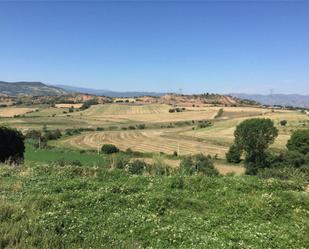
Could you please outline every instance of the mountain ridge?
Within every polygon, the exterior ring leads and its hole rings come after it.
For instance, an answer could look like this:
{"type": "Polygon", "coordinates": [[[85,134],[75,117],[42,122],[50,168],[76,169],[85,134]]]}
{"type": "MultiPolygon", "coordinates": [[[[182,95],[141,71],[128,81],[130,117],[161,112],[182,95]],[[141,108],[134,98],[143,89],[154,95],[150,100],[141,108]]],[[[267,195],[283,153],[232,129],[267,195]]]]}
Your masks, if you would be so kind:
{"type": "Polygon", "coordinates": [[[296,107],[309,108],[309,95],[293,94],[273,94],[269,95],[257,94],[235,93],[232,93],[228,95],[230,95],[237,98],[253,100],[265,105],[272,105],[291,106],[296,107]]]}
{"type": "Polygon", "coordinates": [[[64,85],[55,85],[53,86],[59,87],[69,92],[82,93],[84,93],[98,95],[117,98],[115,97],[135,97],[148,96],[152,96],[159,97],[165,95],[166,93],[155,92],[137,91],[127,91],[121,92],[108,90],[100,89],[95,89],[79,87],[64,85]]]}
{"type": "Polygon", "coordinates": [[[45,96],[52,96],[65,94],[68,92],[63,89],[55,86],[47,85],[41,82],[33,81],[35,82],[28,82],[24,81],[16,82],[10,82],[0,81],[0,93],[10,96],[45,96]]]}

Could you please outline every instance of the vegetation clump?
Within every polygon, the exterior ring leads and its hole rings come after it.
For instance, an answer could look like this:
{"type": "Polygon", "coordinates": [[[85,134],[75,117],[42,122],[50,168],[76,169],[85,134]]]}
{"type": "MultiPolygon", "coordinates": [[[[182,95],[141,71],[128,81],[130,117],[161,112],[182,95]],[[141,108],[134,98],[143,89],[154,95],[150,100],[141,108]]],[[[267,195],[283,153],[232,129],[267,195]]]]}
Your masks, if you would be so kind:
{"type": "Polygon", "coordinates": [[[287,144],[287,148],[292,151],[297,151],[300,153],[305,154],[303,155],[309,154],[309,131],[308,129],[306,130],[298,130],[292,133],[291,137],[287,144]]]}
{"type": "Polygon", "coordinates": [[[92,99],[85,101],[81,107],[80,108],[81,110],[85,110],[89,108],[93,105],[97,105],[98,104],[98,100],[96,99],[92,99]]]}
{"type": "Polygon", "coordinates": [[[7,162],[11,164],[19,164],[23,162],[24,158],[25,147],[24,140],[25,139],[23,134],[19,131],[15,129],[6,127],[0,127],[0,162],[2,163],[7,162]]]}
{"type": "Polygon", "coordinates": [[[193,156],[188,156],[183,159],[180,164],[180,168],[179,169],[182,174],[189,175],[200,174],[210,176],[216,176],[220,174],[214,166],[211,156],[206,156],[202,154],[198,154],[193,156]]]}
{"type": "Polygon", "coordinates": [[[267,160],[268,157],[267,150],[270,144],[272,144],[278,135],[278,131],[274,124],[272,120],[268,119],[263,119],[255,118],[253,119],[249,119],[244,121],[237,126],[234,134],[235,138],[234,145],[239,150],[245,152],[245,161],[246,173],[252,175],[257,174],[259,168],[264,168],[270,165],[267,160]]]}
{"type": "Polygon", "coordinates": [[[226,154],[226,156],[227,162],[232,163],[240,163],[241,159],[241,156],[242,152],[240,148],[234,144],[230,146],[229,150],[226,154]]]}
{"type": "Polygon", "coordinates": [[[101,149],[101,152],[105,154],[109,154],[118,153],[120,151],[119,148],[118,149],[115,145],[111,144],[104,144],[101,149]]]}

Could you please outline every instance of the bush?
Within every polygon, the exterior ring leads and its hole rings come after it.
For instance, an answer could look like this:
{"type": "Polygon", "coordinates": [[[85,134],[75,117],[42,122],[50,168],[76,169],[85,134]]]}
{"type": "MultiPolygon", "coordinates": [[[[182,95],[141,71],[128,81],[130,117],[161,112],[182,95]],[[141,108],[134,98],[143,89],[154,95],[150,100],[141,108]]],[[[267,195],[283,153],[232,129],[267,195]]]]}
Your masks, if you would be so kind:
{"type": "Polygon", "coordinates": [[[291,137],[288,141],[287,146],[288,150],[293,151],[297,151],[305,155],[309,153],[309,130],[296,130],[291,136],[291,137]]]}
{"type": "Polygon", "coordinates": [[[189,175],[198,174],[198,173],[209,176],[214,176],[219,175],[219,172],[215,169],[212,158],[208,155],[206,156],[202,154],[198,154],[193,156],[188,156],[183,159],[180,164],[180,169],[181,173],[189,175]]]}
{"type": "Polygon", "coordinates": [[[95,99],[92,99],[85,101],[81,107],[80,108],[81,110],[85,110],[92,106],[93,105],[97,105],[98,103],[99,102],[95,99]]]}
{"type": "Polygon", "coordinates": [[[82,163],[78,160],[73,160],[73,162],[72,160],[70,164],[74,166],[82,166],[82,163]]]}
{"type": "Polygon", "coordinates": [[[42,135],[41,132],[42,131],[36,130],[30,130],[26,132],[25,137],[27,139],[40,139],[42,135]]]}
{"type": "Polygon", "coordinates": [[[55,140],[59,139],[62,135],[61,131],[58,129],[54,130],[50,130],[45,133],[43,137],[43,140],[55,140]]]}
{"type": "Polygon", "coordinates": [[[281,126],[285,126],[287,124],[287,120],[281,120],[280,123],[281,126]]]}
{"type": "Polygon", "coordinates": [[[228,152],[226,154],[226,158],[227,162],[232,163],[239,163],[241,160],[241,150],[235,145],[231,145],[228,152]]]}
{"type": "Polygon", "coordinates": [[[120,151],[115,145],[111,144],[104,144],[101,149],[101,152],[105,154],[109,154],[118,153],[120,151]]]}
{"type": "Polygon", "coordinates": [[[283,180],[297,180],[304,181],[308,179],[308,172],[307,174],[301,169],[285,166],[286,167],[273,168],[269,168],[259,169],[258,174],[256,174],[260,177],[265,178],[275,178],[283,180]]]}
{"type": "Polygon", "coordinates": [[[81,131],[78,129],[66,129],[65,132],[66,135],[69,136],[81,134],[81,131]]]}
{"type": "Polygon", "coordinates": [[[144,161],[138,160],[134,160],[134,161],[128,164],[127,166],[127,170],[129,173],[138,175],[143,173],[147,167],[147,165],[144,161]]]}
{"type": "Polygon", "coordinates": [[[213,124],[209,121],[207,120],[199,120],[198,123],[198,128],[204,128],[209,127],[213,124]]]}
{"type": "Polygon", "coordinates": [[[19,164],[23,162],[24,158],[25,145],[24,144],[24,138],[23,134],[19,131],[18,130],[6,127],[0,127],[0,161],[1,163],[6,162],[15,164],[19,164]]]}
{"type": "Polygon", "coordinates": [[[145,129],[146,127],[146,125],[144,124],[138,124],[137,127],[137,129],[145,129]]]}
{"type": "Polygon", "coordinates": [[[120,156],[116,156],[118,157],[113,158],[112,168],[120,169],[124,169],[129,163],[129,159],[125,157],[120,156]]]}
{"type": "Polygon", "coordinates": [[[223,115],[224,111],[223,108],[220,108],[214,118],[217,119],[215,118],[219,118],[223,115]]]}

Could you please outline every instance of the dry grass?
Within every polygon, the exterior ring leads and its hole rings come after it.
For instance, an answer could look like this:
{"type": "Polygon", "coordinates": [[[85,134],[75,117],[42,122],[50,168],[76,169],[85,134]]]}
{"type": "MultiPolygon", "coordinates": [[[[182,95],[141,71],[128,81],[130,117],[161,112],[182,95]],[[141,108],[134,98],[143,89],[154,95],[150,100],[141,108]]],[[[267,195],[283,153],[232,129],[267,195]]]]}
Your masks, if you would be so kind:
{"type": "Polygon", "coordinates": [[[77,109],[80,108],[83,104],[80,103],[76,104],[71,104],[64,103],[60,104],[55,104],[55,107],[58,108],[70,108],[72,107],[77,109]]]}
{"type": "MultiPolygon", "coordinates": [[[[300,128],[309,127],[309,117],[299,112],[293,111],[288,111],[266,112],[262,115],[252,116],[248,116],[247,111],[242,113],[247,116],[218,121],[211,127],[206,128],[198,130],[190,131],[186,131],[181,134],[190,137],[202,139],[207,143],[214,144],[219,144],[228,146],[233,143],[234,139],[234,132],[237,125],[243,121],[247,119],[256,117],[263,118],[269,118],[273,120],[279,131],[279,135],[272,146],[274,148],[280,149],[284,148],[287,141],[290,137],[292,131],[300,128]],[[280,120],[287,120],[288,123],[286,127],[281,127],[279,124],[280,120]]],[[[235,112],[233,109],[233,116],[235,112]]],[[[228,116],[228,113],[224,114],[228,116]]]]}
{"type": "Polygon", "coordinates": [[[32,108],[10,107],[6,107],[4,108],[0,108],[0,117],[14,117],[16,115],[22,115],[33,111],[36,110],[32,108]]]}
{"type": "MultiPolygon", "coordinates": [[[[224,158],[229,146],[233,143],[235,127],[242,121],[252,117],[271,118],[279,130],[279,135],[272,147],[283,149],[291,133],[294,129],[302,128],[304,124],[309,126],[309,119],[306,115],[293,111],[280,111],[272,112],[268,109],[239,107],[226,107],[224,110],[224,115],[210,127],[196,130],[191,130],[191,128],[163,129],[130,130],[122,131],[96,132],[90,133],[68,138],[60,143],[80,148],[97,148],[105,143],[112,143],[123,150],[130,148],[137,151],[148,152],[162,152],[170,154],[179,149],[180,154],[188,154],[203,153],[213,155],[217,154],[220,158],[224,158]],[[278,123],[283,119],[288,120],[287,126],[283,128],[278,123]]],[[[101,105],[93,107],[84,113],[82,120],[85,120],[87,114],[87,121],[94,120],[103,122],[107,120],[113,122],[123,120],[123,122],[138,121],[151,123],[168,121],[185,120],[210,119],[215,116],[220,107],[208,107],[199,108],[195,111],[190,109],[184,112],[176,113],[166,113],[166,109],[170,106],[156,104],[139,106],[133,105],[101,105]],[[109,114],[112,112],[116,113],[113,115],[109,114]],[[90,118],[97,117],[94,119],[90,118]]]]}
{"type": "Polygon", "coordinates": [[[168,110],[172,107],[164,104],[156,104],[136,105],[114,104],[107,104],[105,105],[99,105],[93,106],[87,110],[82,112],[82,116],[87,118],[89,120],[109,120],[115,122],[123,122],[127,121],[142,122],[149,122],[153,123],[162,122],[173,122],[178,121],[193,120],[212,119],[216,114],[219,108],[204,108],[190,109],[186,111],[182,112],[174,113],[169,113],[168,110]]]}
{"type": "Polygon", "coordinates": [[[175,151],[179,151],[179,154],[189,154],[202,153],[221,156],[219,157],[224,157],[227,149],[226,147],[218,145],[208,144],[200,141],[192,140],[177,135],[177,132],[181,131],[181,129],[158,129],[152,130],[149,129],[145,130],[134,130],[120,131],[98,132],[93,132],[76,136],[70,137],[60,142],[63,144],[81,149],[86,148],[91,148],[96,149],[106,143],[110,143],[114,144],[121,149],[125,150],[129,148],[135,151],[150,152],[162,152],[171,154],[175,151]]]}

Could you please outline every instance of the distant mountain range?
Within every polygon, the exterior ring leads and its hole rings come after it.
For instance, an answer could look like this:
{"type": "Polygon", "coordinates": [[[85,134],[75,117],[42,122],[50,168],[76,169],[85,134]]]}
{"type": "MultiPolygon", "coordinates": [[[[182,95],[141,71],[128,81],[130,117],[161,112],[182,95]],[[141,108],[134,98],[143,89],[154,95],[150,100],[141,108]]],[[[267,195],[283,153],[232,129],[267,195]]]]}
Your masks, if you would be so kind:
{"type": "MultiPolygon", "coordinates": [[[[0,81],[0,95],[17,96],[50,96],[63,95],[71,93],[80,93],[96,95],[116,98],[119,97],[134,97],[149,96],[160,97],[166,94],[165,93],[151,92],[140,92],[136,91],[128,92],[120,92],[105,90],[100,90],[63,85],[48,85],[41,82],[8,82],[0,81]]],[[[287,106],[302,107],[309,108],[309,95],[289,94],[278,94],[268,95],[252,94],[236,93],[228,94],[236,98],[253,100],[259,103],[267,105],[278,105],[287,106]]]]}
{"type": "Polygon", "coordinates": [[[269,105],[274,105],[289,106],[298,107],[309,108],[309,95],[289,94],[275,94],[269,95],[253,94],[235,93],[231,93],[233,94],[228,94],[237,98],[253,100],[262,104],[269,105]]]}
{"type": "Polygon", "coordinates": [[[0,81],[0,93],[10,96],[51,96],[62,95],[70,93],[80,93],[96,95],[100,96],[115,97],[113,98],[120,97],[130,97],[151,96],[163,96],[165,93],[149,92],[119,92],[104,90],[99,90],[86,88],[82,88],[64,85],[48,85],[41,82],[8,82],[0,81]]]}
{"type": "Polygon", "coordinates": [[[67,93],[67,91],[61,88],[44,84],[40,82],[11,82],[13,83],[8,82],[0,81],[0,93],[3,94],[10,96],[47,96],[62,95],[67,93]]]}
{"type": "Polygon", "coordinates": [[[166,93],[150,92],[139,92],[135,91],[129,92],[120,92],[105,90],[100,90],[87,88],[83,88],[71,86],[63,85],[55,85],[55,86],[63,89],[69,92],[82,93],[84,93],[96,95],[111,97],[115,98],[120,97],[132,97],[151,96],[162,96],[166,93]]]}

